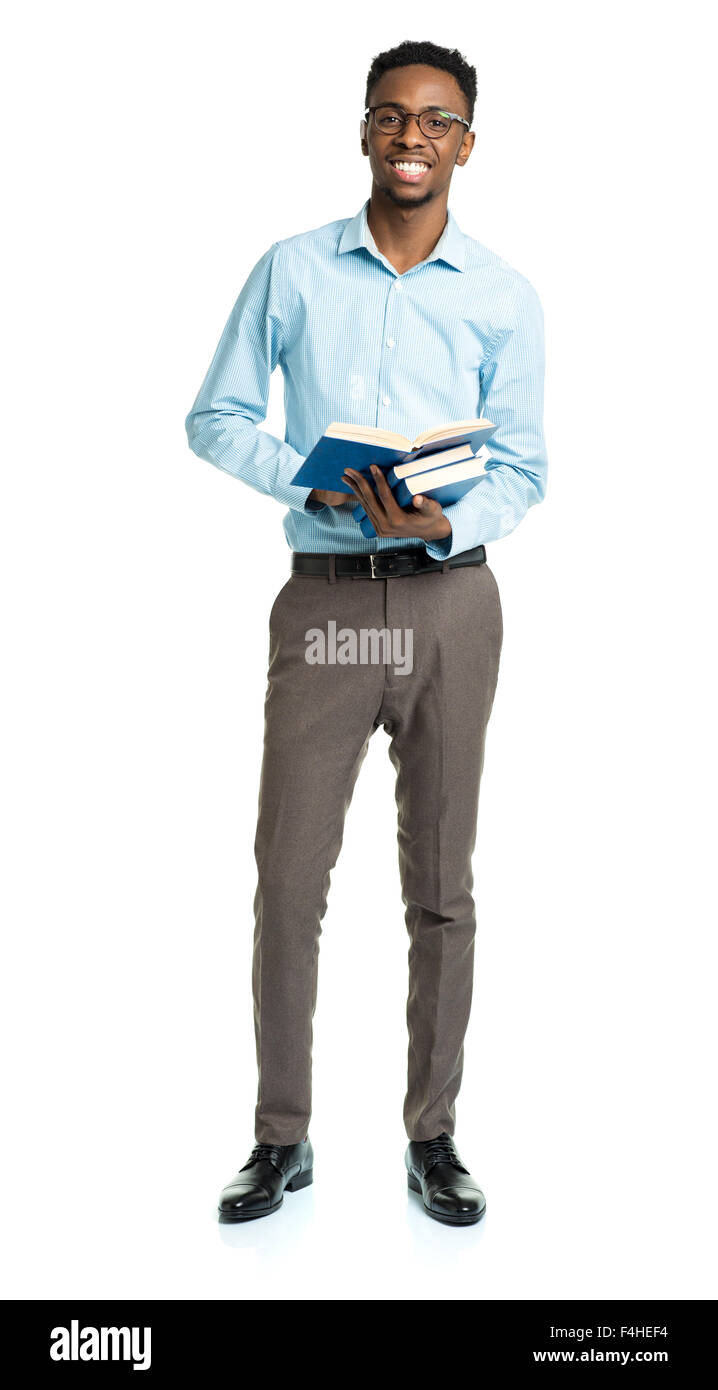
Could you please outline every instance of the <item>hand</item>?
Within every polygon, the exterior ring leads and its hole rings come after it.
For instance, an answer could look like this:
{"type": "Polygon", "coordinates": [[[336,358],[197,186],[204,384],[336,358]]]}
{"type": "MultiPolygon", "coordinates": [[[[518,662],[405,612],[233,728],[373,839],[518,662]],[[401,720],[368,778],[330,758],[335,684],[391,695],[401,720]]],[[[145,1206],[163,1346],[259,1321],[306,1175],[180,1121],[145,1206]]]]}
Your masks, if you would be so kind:
{"type": "Polygon", "coordinates": [[[347,468],[342,476],[342,480],[350,485],[364,507],[378,537],[414,537],[424,540],[443,540],[451,534],[451,525],[440,504],[434,499],[417,494],[411,508],[403,509],[396,501],[383,472],[377,465],[371,465],[371,472],[376,485],[376,491],[369,481],[354,469],[347,468]]]}
{"type": "Polygon", "coordinates": [[[307,500],[319,501],[324,505],[335,507],[351,502],[353,503],[353,498],[344,492],[326,491],[316,489],[312,489],[307,500]]]}

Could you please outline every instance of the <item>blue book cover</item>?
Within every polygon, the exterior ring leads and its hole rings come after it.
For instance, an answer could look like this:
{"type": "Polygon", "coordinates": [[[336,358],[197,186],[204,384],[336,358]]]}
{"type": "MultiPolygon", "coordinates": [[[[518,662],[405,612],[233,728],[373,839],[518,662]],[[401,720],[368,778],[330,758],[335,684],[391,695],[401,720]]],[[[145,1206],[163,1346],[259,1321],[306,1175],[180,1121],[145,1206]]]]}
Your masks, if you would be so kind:
{"type": "Polygon", "coordinates": [[[402,461],[405,457],[404,450],[381,447],[324,435],[307,456],[292,480],[294,484],[324,491],[334,491],[352,493],[352,488],[342,481],[342,475],[346,467],[350,467],[370,479],[370,466],[375,463],[386,472],[394,463],[402,461]]]}
{"type": "Polygon", "coordinates": [[[420,459],[423,463],[446,449],[468,442],[473,453],[479,449],[497,428],[491,422],[480,419],[442,427],[455,431],[448,436],[441,437],[441,429],[418,437],[413,444],[402,436],[368,426],[355,426],[333,422],[306,457],[292,480],[294,484],[326,491],[352,492],[351,488],[342,482],[342,474],[348,465],[369,479],[371,465],[376,464],[386,472],[395,464],[420,459]],[[341,437],[351,435],[352,430],[358,431],[355,437],[341,437]],[[376,434],[376,440],[371,438],[372,432],[376,434]]]}
{"type": "MultiPolygon", "coordinates": [[[[419,495],[428,496],[437,501],[444,507],[455,503],[476,485],[478,478],[474,477],[462,479],[422,490],[419,495]]],[[[400,506],[405,507],[412,505],[414,495],[407,485],[407,480],[400,480],[393,490],[393,494],[400,506]]]]}

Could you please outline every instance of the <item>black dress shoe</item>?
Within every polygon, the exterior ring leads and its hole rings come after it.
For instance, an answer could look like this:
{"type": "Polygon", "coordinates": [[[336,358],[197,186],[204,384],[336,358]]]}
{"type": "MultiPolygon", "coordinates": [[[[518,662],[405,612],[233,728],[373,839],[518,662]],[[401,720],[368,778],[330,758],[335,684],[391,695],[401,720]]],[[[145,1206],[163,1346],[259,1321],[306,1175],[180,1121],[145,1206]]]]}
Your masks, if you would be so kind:
{"type": "Polygon", "coordinates": [[[222,1221],[239,1221],[259,1218],[275,1211],[282,1205],[284,1190],[294,1192],[311,1184],[313,1180],[313,1151],[309,1139],[294,1145],[255,1144],[248,1161],[228,1186],[221,1193],[218,1210],[222,1221]]]}
{"type": "Polygon", "coordinates": [[[424,1207],[430,1217],[446,1224],[465,1225],[476,1223],[484,1214],[486,1205],[484,1195],[460,1159],[451,1137],[445,1132],[431,1141],[409,1143],[405,1156],[409,1189],[421,1193],[424,1207]]]}

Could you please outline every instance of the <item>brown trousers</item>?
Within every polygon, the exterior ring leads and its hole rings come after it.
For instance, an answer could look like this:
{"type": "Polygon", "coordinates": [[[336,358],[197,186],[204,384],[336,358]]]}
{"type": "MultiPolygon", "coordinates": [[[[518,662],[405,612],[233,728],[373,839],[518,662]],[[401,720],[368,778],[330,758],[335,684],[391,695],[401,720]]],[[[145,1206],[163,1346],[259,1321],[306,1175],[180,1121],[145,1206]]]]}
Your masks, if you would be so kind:
{"type": "Polygon", "coordinates": [[[373,579],[292,575],[277,595],[269,619],[269,659],[264,742],[255,851],[258,872],[253,963],[254,1016],[259,1078],[255,1133],[257,1141],[292,1144],[306,1137],[311,1110],[312,1023],[316,1002],[319,941],[332,870],[342,845],[345,815],[372,734],[381,724],[390,736],[389,756],[396,770],[399,864],[409,939],[408,1079],[403,1119],[409,1139],[421,1141],[455,1129],[455,1101],[461,1083],[464,1038],[471,1007],[475,929],[472,864],[486,729],[496,690],[503,631],[501,606],[495,578],[487,563],[404,577],[373,579]],[[337,650],[352,655],[344,628],[356,633],[357,661],[307,662],[309,628],[323,631],[330,658],[334,632],[337,650]],[[391,661],[399,647],[361,644],[361,629],[400,631],[401,660],[391,661]],[[408,661],[407,630],[411,629],[412,657],[408,661]]]}

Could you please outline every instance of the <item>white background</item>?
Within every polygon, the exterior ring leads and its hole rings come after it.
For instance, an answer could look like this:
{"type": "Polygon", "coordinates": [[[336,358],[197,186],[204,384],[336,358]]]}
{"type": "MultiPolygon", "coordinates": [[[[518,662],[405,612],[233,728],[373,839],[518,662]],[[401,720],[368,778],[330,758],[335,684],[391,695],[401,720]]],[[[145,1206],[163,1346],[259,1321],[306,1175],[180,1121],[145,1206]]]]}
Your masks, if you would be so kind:
{"type": "MultiPolygon", "coordinates": [[[[708,3],[481,3],[457,8],[201,3],[127,3],[24,6],[8,21],[3,103],[6,163],[2,556],[4,918],[2,1164],[4,1294],[12,1298],[426,1299],[715,1298],[714,911],[715,226],[709,212],[715,138],[708,3]],[[183,423],[249,269],[274,240],[356,213],[371,189],[358,138],[366,75],[374,54],[408,37],[458,47],[479,71],[475,150],[449,193],[459,225],[526,274],[542,298],[546,323],[549,492],[511,536],[488,548],[505,612],[503,661],[488,740],[475,864],[479,918],[475,996],[455,1138],[488,1197],[485,1221],[460,1231],[429,1221],[404,1185],[406,935],[398,880],[392,774],[384,731],[376,733],[354,797],[324,923],[315,1034],[314,1184],[267,1221],[218,1226],[215,1201],[252,1146],[255,1087],[250,978],[255,825],[270,605],[289,572],[280,506],[192,455],[183,423]]],[[[267,427],[282,437],[281,374],[275,375],[267,427]]]]}

